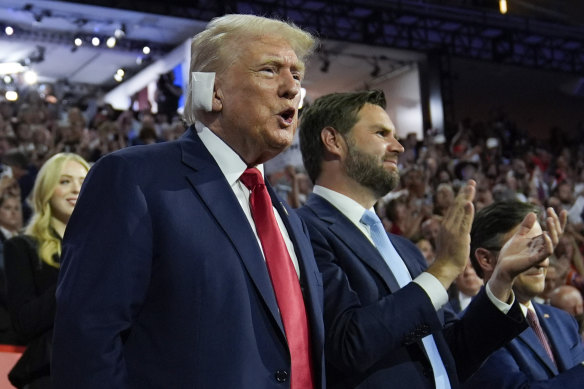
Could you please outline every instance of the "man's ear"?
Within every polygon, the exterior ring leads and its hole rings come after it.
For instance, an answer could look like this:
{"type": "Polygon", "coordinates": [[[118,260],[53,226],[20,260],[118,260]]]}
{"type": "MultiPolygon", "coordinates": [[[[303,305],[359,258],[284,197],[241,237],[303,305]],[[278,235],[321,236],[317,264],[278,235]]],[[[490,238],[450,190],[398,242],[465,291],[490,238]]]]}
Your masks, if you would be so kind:
{"type": "Polygon", "coordinates": [[[492,274],[494,270],[497,263],[497,257],[490,251],[486,249],[482,248],[477,248],[474,253],[476,259],[484,274],[488,275],[492,274]]]}
{"type": "Polygon", "coordinates": [[[339,157],[343,155],[346,148],[346,144],[345,140],[339,132],[332,127],[329,126],[322,129],[321,132],[321,140],[323,144],[326,154],[331,154],[339,157]]]}
{"type": "Polygon", "coordinates": [[[212,112],[218,112],[222,111],[223,99],[223,94],[222,89],[218,86],[217,81],[214,86],[214,88],[212,98],[212,112]]]}

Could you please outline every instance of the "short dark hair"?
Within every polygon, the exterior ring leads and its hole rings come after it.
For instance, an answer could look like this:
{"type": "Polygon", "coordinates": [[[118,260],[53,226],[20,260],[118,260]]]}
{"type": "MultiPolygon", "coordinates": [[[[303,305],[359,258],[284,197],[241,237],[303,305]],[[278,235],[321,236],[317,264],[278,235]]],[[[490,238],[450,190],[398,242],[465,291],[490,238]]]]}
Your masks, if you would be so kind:
{"type": "Polygon", "coordinates": [[[472,266],[479,277],[484,278],[483,272],[475,256],[475,249],[480,248],[496,251],[500,250],[503,244],[502,237],[520,224],[528,213],[532,212],[539,214],[539,209],[535,206],[531,204],[518,201],[502,201],[493,203],[477,212],[474,218],[471,231],[470,257],[472,266]]]}
{"type": "Polygon", "coordinates": [[[2,163],[9,166],[15,166],[19,167],[23,169],[28,169],[29,161],[26,155],[20,151],[16,150],[9,150],[2,158],[2,163]]]}
{"type": "Polygon", "coordinates": [[[349,133],[358,120],[358,113],[366,103],[377,105],[385,109],[386,105],[385,94],[380,90],[365,91],[344,93],[335,93],[323,96],[315,100],[302,114],[299,133],[300,143],[304,166],[313,184],[320,175],[324,149],[320,135],[323,128],[332,127],[344,137],[349,133]]]}

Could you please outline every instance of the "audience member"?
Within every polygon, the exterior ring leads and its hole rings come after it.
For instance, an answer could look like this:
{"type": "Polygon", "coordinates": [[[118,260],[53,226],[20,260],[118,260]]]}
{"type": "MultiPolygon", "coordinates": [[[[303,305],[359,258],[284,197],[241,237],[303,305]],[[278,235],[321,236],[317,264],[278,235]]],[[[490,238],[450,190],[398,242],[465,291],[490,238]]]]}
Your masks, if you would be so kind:
{"type": "Polygon", "coordinates": [[[23,221],[22,216],[22,210],[20,200],[20,198],[8,192],[2,194],[0,198],[0,241],[3,242],[7,239],[19,234],[22,228],[23,221]]]}
{"type": "Polygon", "coordinates": [[[549,264],[545,276],[545,283],[543,291],[533,298],[533,301],[542,304],[549,304],[551,292],[555,289],[560,285],[562,285],[563,277],[561,280],[560,273],[561,275],[560,265],[554,254],[549,257],[549,264]]]}
{"type": "Polygon", "coordinates": [[[569,232],[561,238],[555,252],[561,271],[560,276],[562,277],[563,283],[574,286],[579,289],[581,293],[584,293],[584,271],[583,256],[577,243],[573,233],[569,232]]]}
{"type": "Polygon", "coordinates": [[[580,334],[584,336],[584,304],[582,295],[579,290],[572,286],[568,285],[562,285],[551,292],[550,297],[550,305],[563,310],[567,312],[575,318],[578,324],[580,334]]]}
{"type": "Polygon", "coordinates": [[[464,269],[456,278],[453,284],[449,289],[449,303],[454,312],[458,314],[464,311],[470,303],[473,297],[477,295],[483,286],[484,284],[482,279],[478,277],[474,269],[471,264],[469,259],[464,269]]]}
{"type": "Polygon", "coordinates": [[[435,251],[433,246],[430,242],[429,240],[422,238],[417,241],[416,245],[424,257],[428,266],[432,264],[434,262],[435,258],[435,251]]]}
{"type": "Polygon", "coordinates": [[[172,119],[177,113],[180,96],[182,95],[182,90],[180,86],[174,84],[174,74],[172,71],[164,74],[161,74],[157,82],[157,86],[155,98],[158,108],[158,112],[164,115],[169,119],[172,119]]]}
{"type": "Polygon", "coordinates": [[[419,225],[418,215],[414,218],[408,211],[405,196],[400,196],[390,200],[385,207],[385,215],[391,224],[388,232],[408,238],[412,237],[416,233],[416,229],[419,225]]]}
{"type": "Polygon", "coordinates": [[[423,238],[427,240],[431,243],[434,250],[436,249],[437,241],[438,236],[440,231],[440,226],[442,222],[442,216],[434,215],[424,221],[421,225],[421,234],[423,238]]]}
{"type": "MultiPolygon", "coordinates": [[[[532,299],[543,291],[548,260],[547,259],[526,270],[515,279],[513,289],[529,325],[527,329],[491,356],[487,360],[465,385],[468,389],[515,388],[537,387],[574,388],[579,387],[584,379],[584,349],[577,322],[565,312],[547,305],[535,303],[532,299]]],[[[516,201],[512,202],[495,203],[483,209],[476,214],[471,233],[471,242],[472,262],[476,272],[488,282],[496,273],[496,267],[507,258],[501,258],[501,252],[506,249],[512,236],[518,233],[524,234],[535,242],[542,239],[542,230],[535,213],[538,209],[529,204],[516,201]],[[529,223],[531,228],[527,231],[529,223]]],[[[552,213],[548,210],[546,226],[550,236],[558,238],[554,231],[558,229],[558,222],[551,219],[552,213]]],[[[565,221],[567,214],[564,210],[562,217],[565,221]]]]}
{"type": "Polygon", "coordinates": [[[34,213],[24,235],[12,237],[4,242],[5,267],[7,286],[7,299],[13,325],[18,334],[26,344],[26,350],[10,372],[9,377],[11,383],[18,388],[50,388],[50,357],[53,323],[55,312],[55,292],[60,263],[61,241],[78,196],[83,181],[89,169],[88,163],[76,154],[60,153],[50,158],[40,170],[36,179],[32,195],[34,213]]]}
{"type": "Polygon", "coordinates": [[[7,191],[0,191],[0,286],[0,344],[20,344],[20,340],[13,327],[8,308],[6,292],[5,267],[4,264],[4,242],[8,239],[19,234],[22,228],[22,211],[20,197],[14,195],[7,191]]]}
{"type": "Polygon", "coordinates": [[[18,195],[20,196],[23,215],[23,219],[26,223],[30,218],[32,210],[27,200],[33,188],[37,172],[37,167],[31,164],[29,159],[25,153],[17,150],[11,150],[4,155],[2,159],[2,165],[10,167],[9,176],[13,177],[18,183],[19,191],[18,195]]]}
{"type": "Polygon", "coordinates": [[[444,216],[449,208],[452,204],[454,200],[455,194],[454,190],[451,184],[447,183],[442,183],[437,186],[434,201],[434,214],[444,216]]]}
{"type": "Polygon", "coordinates": [[[575,288],[569,285],[563,285],[553,290],[550,296],[550,305],[558,308],[563,310],[567,312],[574,317],[584,314],[583,299],[581,293],[575,288]]]}

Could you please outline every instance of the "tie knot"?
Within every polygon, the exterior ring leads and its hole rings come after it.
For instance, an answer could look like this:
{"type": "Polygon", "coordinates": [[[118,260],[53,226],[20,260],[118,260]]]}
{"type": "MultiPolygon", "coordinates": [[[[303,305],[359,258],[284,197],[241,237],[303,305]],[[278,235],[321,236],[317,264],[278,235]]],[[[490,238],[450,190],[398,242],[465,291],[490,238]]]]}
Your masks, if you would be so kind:
{"type": "Polygon", "coordinates": [[[538,320],[534,310],[528,308],[527,311],[526,317],[531,327],[532,326],[538,323],[538,320]]]}
{"type": "Polygon", "coordinates": [[[381,222],[378,216],[373,212],[369,210],[366,210],[363,214],[360,220],[362,223],[370,227],[372,227],[377,224],[381,224],[381,222]]]}
{"type": "Polygon", "coordinates": [[[257,168],[248,168],[243,173],[240,178],[241,182],[250,190],[253,190],[256,186],[260,185],[264,185],[264,181],[262,176],[260,172],[257,168]]]}

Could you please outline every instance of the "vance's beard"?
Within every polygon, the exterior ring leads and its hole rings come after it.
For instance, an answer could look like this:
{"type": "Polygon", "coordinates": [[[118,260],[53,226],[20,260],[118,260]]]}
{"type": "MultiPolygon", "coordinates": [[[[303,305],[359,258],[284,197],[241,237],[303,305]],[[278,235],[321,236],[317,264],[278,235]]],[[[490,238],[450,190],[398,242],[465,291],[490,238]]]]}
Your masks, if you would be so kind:
{"type": "Polygon", "coordinates": [[[378,158],[363,152],[349,142],[349,152],[345,164],[347,175],[365,187],[373,191],[377,199],[381,198],[396,187],[399,182],[399,174],[397,170],[393,171],[387,171],[380,162],[378,158]]]}

